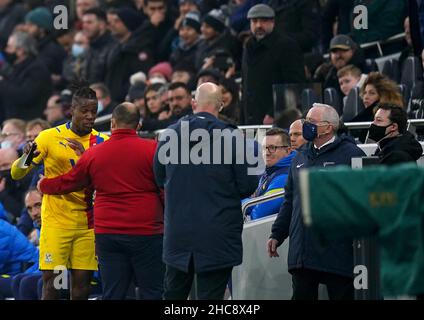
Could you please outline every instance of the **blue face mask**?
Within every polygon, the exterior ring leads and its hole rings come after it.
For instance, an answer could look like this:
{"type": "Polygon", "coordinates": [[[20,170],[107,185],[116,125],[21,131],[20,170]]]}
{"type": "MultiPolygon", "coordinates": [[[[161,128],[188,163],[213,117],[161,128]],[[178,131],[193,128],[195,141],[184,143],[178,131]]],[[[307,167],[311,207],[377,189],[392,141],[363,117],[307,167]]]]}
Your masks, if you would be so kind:
{"type": "Polygon", "coordinates": [[[1,142],[1,149],[13,148],[12,147],[13,143],[10,141],[4,140],[6,141],[1,142]]]}
{"type": "Polygon", "coordinates": [[[72,47],[72,53],[73,57],[77,58],[78,57],[82,55],[84,53],[85,49],[83,46],[77,44],[73,44],[72,47]]]}
{"type": "Polygon", "coordinates": [[[101,101],[98,101],[97,114],[98,114],[104,110],[104,107],[101,101]]]}
{"type": "Polygon", "coordinates": [[[305,140],[309,141],[313,141],[317,136],[318,126],[315,124],[305,121],[303,124],[302,130],[302,134],[305,140]]]}

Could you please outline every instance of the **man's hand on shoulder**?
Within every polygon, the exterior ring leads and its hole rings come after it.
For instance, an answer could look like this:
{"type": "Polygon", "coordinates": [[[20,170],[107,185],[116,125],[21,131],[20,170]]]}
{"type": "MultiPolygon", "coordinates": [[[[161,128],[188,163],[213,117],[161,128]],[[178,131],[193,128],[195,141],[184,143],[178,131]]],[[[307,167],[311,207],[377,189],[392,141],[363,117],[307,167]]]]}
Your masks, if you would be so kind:
{"type": "Polygon", "coordinates": [[[69,147],[73,149],[75,152],[77,156],[81,156],[84,152],[85,150],[82,144],[78,141],[74,139],[70,138],[65,138],[68,142],[69,147]]]}

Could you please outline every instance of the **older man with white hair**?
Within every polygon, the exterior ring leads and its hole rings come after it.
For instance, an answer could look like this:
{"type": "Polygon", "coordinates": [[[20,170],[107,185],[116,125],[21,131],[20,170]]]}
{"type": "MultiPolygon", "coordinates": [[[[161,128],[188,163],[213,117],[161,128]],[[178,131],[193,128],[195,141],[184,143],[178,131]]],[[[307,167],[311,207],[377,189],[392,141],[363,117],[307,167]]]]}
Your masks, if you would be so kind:
{"type": "Polygon", "coordinates": [[[293,300],[316,300],[318,296],[318,285],[321,283],[326,285],[330,299],[353,299],[353,252],[352,241],[319,243],[310,230],[303,225],[300,200],[299,171],[310,167],[325,168],[340,165],[351,165],[351,158],[365,156],[362,150],[356,146],[354,141],[350,137],[344,136],[338,137],[336,133],[339,125],[339,117],[337,112],[333,107],[322,104],[314,104],[309,111],[303,124],[303,137],[309,142],[298,152],[297,156],[293,159],[285,189],[285,200],[272,227],[272,232],[267,245],[269,257],[278,257],[277,247],[281,245],[286,238],[290,236],[288,263],[288,270],[292,274],[293,300]]]}

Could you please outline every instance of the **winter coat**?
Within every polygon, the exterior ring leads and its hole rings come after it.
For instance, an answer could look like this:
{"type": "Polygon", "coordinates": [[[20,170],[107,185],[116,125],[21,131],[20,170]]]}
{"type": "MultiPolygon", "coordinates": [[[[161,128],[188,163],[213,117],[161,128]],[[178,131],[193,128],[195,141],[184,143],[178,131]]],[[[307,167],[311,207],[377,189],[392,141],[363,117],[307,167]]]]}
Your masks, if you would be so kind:
{"type": "Polygon", "coordinates": [[[273,93],[273,84],[298,83],[305,81],[303,55],[299,47],[295,41],[288,37],[281,35],[275,30],[263,39],[258,41],[254,38],[249,39],[243,54],[242,69],[244,110],[245,124],[262,124],[265,115],[273,116],[274,112],[273,93]]]}
{"type": "MultiPolygon", "coordinates": [[[[185,272],[188,272],[191,259],[193,259],[195,273],[206,272],[239,265],[242,261],[242,244],[241,235],[243,227],[243,220],[240,201],[253,193],[258,183],[256,175],[247,175],[247,165],[245,160],[242,164],[235,164],[235,144],[226,149],[232,148],[233,161],[229,164],[194,164],[190,161],[186,164],[161,164],[160,160],[161,148],[166,149],[165,142],[161,141],[158,146],[155,157],[155,174],[158,185],[165,187],[165,221],[163,259],[166,264],[185,272]]],[[[212,130],[237,130],[235,126],[224,123],[211,114],[204,112],[199,113],[185,117],[175,124],[169,127],[162,135],[166,137],[167,133],[176,132],[177,136],[171,144],[174,148],[177,144],[179,149],[184,149],[183,143],[187,143],[187,147],[194,153],[193,146],[197,144],[182,138],[187,127],[189,132],[198,129],[208,130],[211,138],[213,138],[212,130]],[[181,131],[184,123],[185,130],[181,131]]],[[[223,163],[225,155],[223,151],[219,160],[223,163]]],[[[221,146],[224,147],[223,139],[214,141],[222,141],[221,146]]]]}
{"type": "Polygon", "coordinates": [[[110,51],[107,57],[106,66],[107,74],[106,72],[105,83],[111,92],[111,96],[114,101],[124,101],[130,85],[129,80],[130,76],[137,72],[141,71],[147,74],[154,61],[153,54],[153,45],[151,35],[145,32],[142,26],[132,33],[129,39],[124,43],[116,43],[110,51]]]}
{"type": "Polygon", "coordinates": [[[50,74],[46,66],[39,60],[33,57],[29,57],[21,63],[13,66],[12,74],[6,79],[0,81],[0,106],[3,110],[5,119],[12,118],[19,118],[25,120],[31,120],[42,115],[47,101],[50,96],[52,88],[50,74]]]}
{"type": "Polygon", "coordinates": [[[407,162],[412,162],[416,161],[420,158],[423,153],[423,149],[421,145],[415,138],[411,133],[407,132],[396,137],[384,139],[379,142],[379,146],[376,151],[374,155],[378,156],[381,164],[392,165],[407,162]]]}
{"type": "Polygon", "coordinates": [[[315,167],[327,168],[337,165],[351,165],[351,158],[365,156],[365,153],[358,147],[350,137],[343,136],[341,137],[336,137],[335,141],[317,151],[312,143],[308,143],[304,149],[300,150],[295,158],[293,159],[285,189],[285,198],[277,217],[272,227],[272,231],[271,238],[278,240],[278,245],[281,245],[286,238],[290,236],[288,259],[288,267],[289,271],[302,268],[325,272],[332,273],[344,276],[353,276],[353,244],[351,240],[324,243],[320,242],[313,232],[303,224],[299,177],[299,171],[306,168],[315,167]]]}

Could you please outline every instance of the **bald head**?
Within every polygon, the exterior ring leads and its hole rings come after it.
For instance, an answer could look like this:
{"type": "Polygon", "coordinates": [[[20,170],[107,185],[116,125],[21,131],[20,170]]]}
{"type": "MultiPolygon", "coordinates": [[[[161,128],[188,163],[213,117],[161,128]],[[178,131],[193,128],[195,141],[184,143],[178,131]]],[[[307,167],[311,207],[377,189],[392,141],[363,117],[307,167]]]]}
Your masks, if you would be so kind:
{"type": "Polygon", "coordinates": [[[137,107],[133,103],[125,102],[116,106],[112,114],[112,125],[113,129],[137,129],[140,119],[140,115],[137,107]]]}
{"type": "Polygon", "coordinates": [[[290,126],[289,131],[291,146],[293,149],[297,149],[307,142],[306,141],[303,137],[302,132],[302,120],[298,120],[294,121],[290,126]]]}
{"type": "Polygon", "coordinates": [[[16,150],[12,148],[6,148],[4,149],[0,149],[0,170],[5,170],[10,169],[13,163],[17,158],[18,160],[18,155],[16,150]]]}
{"type": "Polygon", "coordinates": [[[213,114],[217,116],[222,105],[222,92],[220,88],[215,84],[210,82],[206,82],[198,87],[196,91],[195,98],[195,104],[194,111],[195,113],[200,112],[208,112],[213,114]]]}

